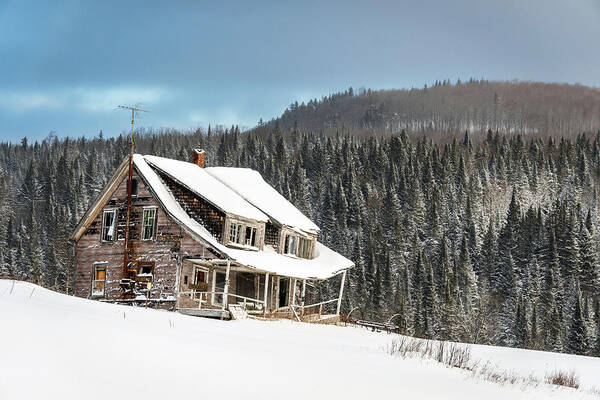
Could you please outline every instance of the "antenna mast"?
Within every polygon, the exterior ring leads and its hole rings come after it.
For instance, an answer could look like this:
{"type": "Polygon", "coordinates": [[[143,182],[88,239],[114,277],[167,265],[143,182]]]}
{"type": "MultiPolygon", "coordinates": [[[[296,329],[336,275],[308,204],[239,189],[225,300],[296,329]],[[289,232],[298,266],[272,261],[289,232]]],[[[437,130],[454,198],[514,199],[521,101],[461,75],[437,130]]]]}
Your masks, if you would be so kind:
{"type": "Polygon", "coordinates": [[[133,162],[134,142],[133,138],[135,121],[136,114],[140,112],[149,112],[137,107],[135,107],[120,105],[117,107],[131,112],[131,123],[130,144],[130,148],[128,172],[127,197],[127,209],[126,216],[125,235],[123,261],[124,275],[127,278],[131,278],[136,273],[135,269],[131,269],[130,265],[133,255],[129,245],[129,236],[131,212],[132,192],[132,184],[133,162]]]}

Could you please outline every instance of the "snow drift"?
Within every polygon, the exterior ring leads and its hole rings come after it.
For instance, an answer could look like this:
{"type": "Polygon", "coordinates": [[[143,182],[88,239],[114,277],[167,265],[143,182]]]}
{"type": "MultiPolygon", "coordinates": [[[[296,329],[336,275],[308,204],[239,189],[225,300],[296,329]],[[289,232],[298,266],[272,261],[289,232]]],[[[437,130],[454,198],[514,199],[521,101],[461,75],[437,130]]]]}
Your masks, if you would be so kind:
{"type": "Polygon", "coordinates": [[[467,372],[430,361],[392,357],[384,351],[395,335],[373,333],[359,328],[301,324],[288,321],[268,322],[246,320],[230,322],[189,317],[169,312],[107,304],[59,294],[29,283],[0,280],[0,313],[2,324],[0,331],[0,399],[102,399],[113,398],[176,399],[180,398],[313,399],[337,398],[356,399],[386,397],[390,398],[501,399],[595,398],[590,389],[599,383],[600,359],[533,351],[483,346],[471,346],[473,356],[495,363],[501,369],[542,377],[549,370],[577,370],[583,389],[577,390],[548,385],[533,387],[502,385],[471,377],[467,372]]]}

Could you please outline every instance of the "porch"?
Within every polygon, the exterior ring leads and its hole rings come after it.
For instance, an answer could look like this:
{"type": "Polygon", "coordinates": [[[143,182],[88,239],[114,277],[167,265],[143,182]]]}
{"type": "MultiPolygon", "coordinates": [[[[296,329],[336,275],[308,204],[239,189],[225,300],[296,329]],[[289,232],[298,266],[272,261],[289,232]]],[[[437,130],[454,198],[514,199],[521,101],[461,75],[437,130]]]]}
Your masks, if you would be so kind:
{"type": "Polygon", "coordinates": [[[287,318],[307,322],[333,322],[339,320],[340,309],[346,272],[341,272],[332,278],[340,281],[338,291],[327,299],[320,287],[325,280],[288,276],[246,267],[228,260],[209,260],[185,259],[182,264],[176,302],[176,308],[179,312],[190,315],[214,317],[223,319],[252,317],[263,318],[287,318]]]}

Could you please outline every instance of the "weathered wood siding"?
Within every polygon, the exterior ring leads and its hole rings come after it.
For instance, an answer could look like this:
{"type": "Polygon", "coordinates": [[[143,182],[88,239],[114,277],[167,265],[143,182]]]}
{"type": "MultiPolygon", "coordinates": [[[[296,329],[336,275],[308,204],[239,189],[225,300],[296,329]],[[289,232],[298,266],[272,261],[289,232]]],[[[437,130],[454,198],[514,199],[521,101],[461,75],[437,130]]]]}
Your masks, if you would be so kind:
{"type": "MultiPolygon", "coordinates": [[[[174,293],[179,265],[183,257],[201,257],[214,258],[218,257],[196,241],[167,215],[165,211],[155,199],[141,178],[134,171],[134,178],[138,178],[138,195],[132,198],[132,205],[130,227],[130,243],[134,251],[134,262],[147,262],[154,263],[154,272],[151,297],[158,298],[161,294],[174,293]],[[156,234],[153,240],[141,241],[143,207],[157,206],[156,234]]],[[[75,246],[75,296],[90,298],[94,263],[107,263],[107,272],[104,298],[113,300],[123,298],[123,291],[118,282],[125,277],[123,262],[124,239],[126,220],[127,178],[125,178],[113,193],[110,200],[96,217],[75,246]],[[103,211],[117,209],[117,239],[113,242],[102,242],[101,237],[103,211]]]]}

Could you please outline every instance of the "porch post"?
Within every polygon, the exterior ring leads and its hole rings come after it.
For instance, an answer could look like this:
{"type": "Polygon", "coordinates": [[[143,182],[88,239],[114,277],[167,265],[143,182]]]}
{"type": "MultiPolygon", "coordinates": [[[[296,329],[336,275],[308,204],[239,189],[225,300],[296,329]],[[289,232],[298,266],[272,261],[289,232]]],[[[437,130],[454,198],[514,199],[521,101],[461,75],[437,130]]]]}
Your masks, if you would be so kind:
{"type": "Polygon", "coordinates": [[[211,302],[211,306],[213,306],[215,305],[215,301],[216,281],[216,273],[217,273],[216,269],[213,263],[212,270],[212,277],[211,302]]]}
{"type": "Polygon", "coordinates": [[[301,295],[302,299],[301,304],[301,314],[304,315],[305,298],[306,288],[306,279],[303,279],[302,286],[302,290],[301,295]]]}
{"type": "Polygon", "coordinates": [[[292,303],[291,301],[292,307],[295,306],[296,294],[296,288],[297,280],[295,279],[293,279],[293,283],[292,298],[292,303]]]}
{"type": "Polygon", "coordinates": [[[340,313],[342,299],[344,286],[346,277],[346,270],[344,270],[342,277],[342,279],[340,288],[340,292],[337,304],[337,310],[336,315],[339,315],[340,313]]]}
{"type": "Polygon", "coordinates": [[[228,309],[227,308],[228,296],[229,283],[230,267],[230,261],[228,258],[227,263],[226,273],[224,289],[223,300],[222,310],[228,309]]]}
{"type": "Polygon", "coordinates": [[[267,308],[267,301],[268,289],[269,273],[267,272],[265,276],[264,293],[264,311],[263,316],[266,316],[267,308]]]}

